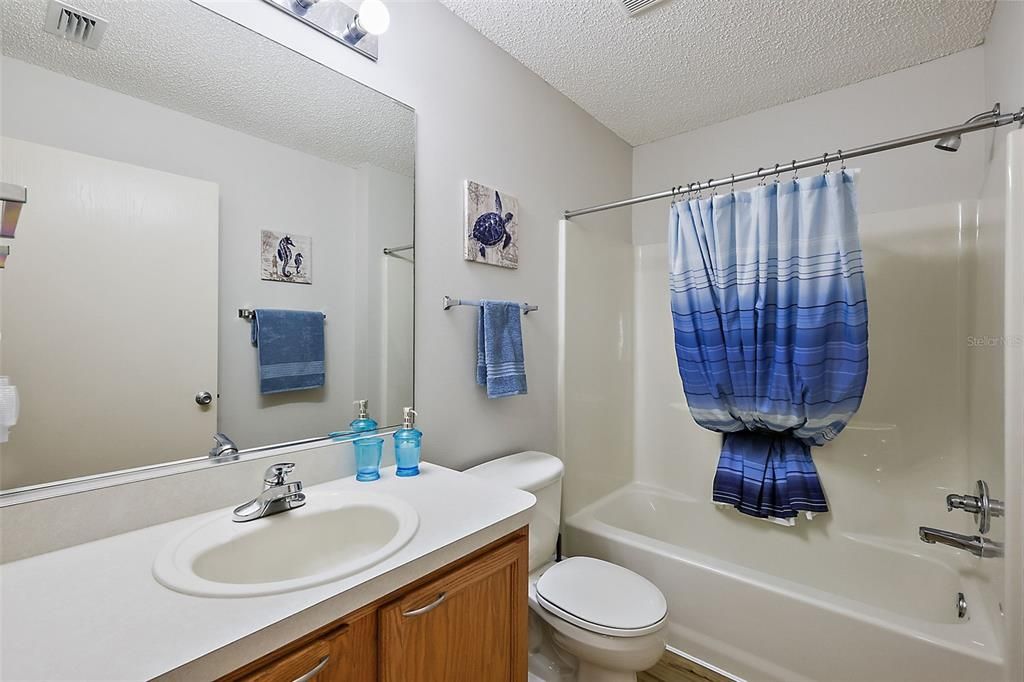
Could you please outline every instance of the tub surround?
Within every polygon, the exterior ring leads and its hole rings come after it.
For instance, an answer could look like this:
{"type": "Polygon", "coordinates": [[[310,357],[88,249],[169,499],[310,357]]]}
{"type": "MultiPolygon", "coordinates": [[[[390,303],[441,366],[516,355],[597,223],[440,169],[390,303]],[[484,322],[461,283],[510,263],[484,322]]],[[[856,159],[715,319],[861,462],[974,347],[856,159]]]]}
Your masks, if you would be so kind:
{"type": "Polygon", "coordinates": [[[0,678],[30,680],[97,679],[210,679],[226,674],[527,525],[535,502],[532,495],[424,462],[420,477],[396,479],[393,466],[382,471],[382,480],[366,485],[347,478],[306,488],[308,496],[366,489],[403,498],[420,516],[419,530],[406,546],[385,561],[352,576],[300,591],[254,598],[198,598],[177,593],[157,583],[152,574],[153,559],[167,543],[184,530],[218,514],[231,514],[231,507],[0,565],[0,581],[6,626],[0,634],[0,678]]]}

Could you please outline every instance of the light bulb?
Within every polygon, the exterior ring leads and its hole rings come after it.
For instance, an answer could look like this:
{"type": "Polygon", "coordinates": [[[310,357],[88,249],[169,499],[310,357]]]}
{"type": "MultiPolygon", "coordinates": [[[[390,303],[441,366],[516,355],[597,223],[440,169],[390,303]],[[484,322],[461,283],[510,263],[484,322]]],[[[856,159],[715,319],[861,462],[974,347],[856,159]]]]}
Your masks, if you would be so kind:
{"type": "Polygon", "coordinates": [[[373,35],[381,35],[388,29],[390,22],[390,16],[389,11],[384,3],[380,0],[363,0],[359,8],[357,16],[357,21],[360,27],[367,33],[373,35]]]}

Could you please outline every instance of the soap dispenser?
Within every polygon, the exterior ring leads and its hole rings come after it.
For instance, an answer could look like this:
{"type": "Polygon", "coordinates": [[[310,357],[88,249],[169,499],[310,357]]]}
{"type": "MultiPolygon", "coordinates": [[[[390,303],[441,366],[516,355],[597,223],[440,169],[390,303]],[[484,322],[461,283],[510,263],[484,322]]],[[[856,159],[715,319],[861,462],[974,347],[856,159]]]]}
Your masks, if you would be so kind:
{"type": "Polygon", "coordinates": [[[378,423],[369,416],[368,402],[365,398],[354,402],[358,409],[358,416],[350,423],[350,427],[353,432],[358,432],[373,431],[377,429],[378,423]]]}
{"type": "Polygon", "coordinates": [[[415,428],[416,411],[410,407],[405,407],[403,411],[403,427],[394,433],[395,456],[397,466],[396,475],[400,477],[409,477],[418,475],[420,459],[422,432],[415,428]]]}
{"type": "Polygon", "coordinates": [[[335,431],[328,434],[328,436],[338,442],[343,442],[350,439],[349,436],[354,433],[373,431],[377,430],[378,424],[376,421],[369,417],[368,404],[368,400],[362,399],[354,402],[358,409],[358,415],[350,424],[350,429],[346,431],[335,431]]]}

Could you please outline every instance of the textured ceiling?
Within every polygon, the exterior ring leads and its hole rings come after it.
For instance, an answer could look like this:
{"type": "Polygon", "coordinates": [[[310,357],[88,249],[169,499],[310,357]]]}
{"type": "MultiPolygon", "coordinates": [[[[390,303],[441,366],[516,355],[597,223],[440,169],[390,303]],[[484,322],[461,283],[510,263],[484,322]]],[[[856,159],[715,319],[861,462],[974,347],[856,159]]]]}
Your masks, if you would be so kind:
{"type": "Polygon", "coordinates": [[[448,8],[634,146],[931,60],[980,44],[992,15],[992,0],[668,0],[631,19],[617,0],[440,0],[448,8]]]}
{"type": "Polygon", "coordinates": [[[366,163],[412,176],[415,138],[413,112],[389,98],[231,22],[187,0],[69,0],[69,4],[111,21],[98,50],[89,49],[43,32],[46,0],[0,0],[0,25],[3,54],[335,162],[354,167],[366,163]]]}

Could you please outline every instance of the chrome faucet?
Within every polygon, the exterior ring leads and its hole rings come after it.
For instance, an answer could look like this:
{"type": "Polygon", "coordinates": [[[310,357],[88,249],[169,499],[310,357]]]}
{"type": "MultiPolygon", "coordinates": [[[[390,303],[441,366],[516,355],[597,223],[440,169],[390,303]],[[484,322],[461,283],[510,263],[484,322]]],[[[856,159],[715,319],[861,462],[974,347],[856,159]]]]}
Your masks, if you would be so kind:
{"type": "Polygon", "coordinates": [[[211,458],[226,460],[232,460],[238,458],[238,449],[234,442],[224,433],[219,432],[214,435],[215,445],[208,453],[211,458]]]}
{"type": "Polygon", "coordinates": [[[991,518],[1005,516],[1005,505],[1001,500],[990,498],[988,484],[983,480],[978,480],[976,484],[975,495],[959,495],[951,494],[946,497],[947,512],[958,509],[974,514],[979,533],[984,534],[988,533],[991,527],[991,518]]]}
{"type": "Polygon", "coordinates": [[[1002,557],[1004,553],[1004,545],[1000,543],[978,535],[972,536],[963,535],[949,531],[927,527],[919,527],[919,536],[922,541],[929,544],[941,544],[960,549],[966,550],[976,556],[985,558],[994,557],[1002,557]]]}
{"type": "Polygon", "coordinates": [[[257,497],[236,508],[233,513],[233,521],[238,522],[245,522],[287,511],[303,506],[306,502],[306,496],[302,491],[302,483],[298,481],[288,483],[286,479],[295,467],[295,463],[285,462],[275,464],[268,468],[264,475],[264,489],[257,497]]]}

